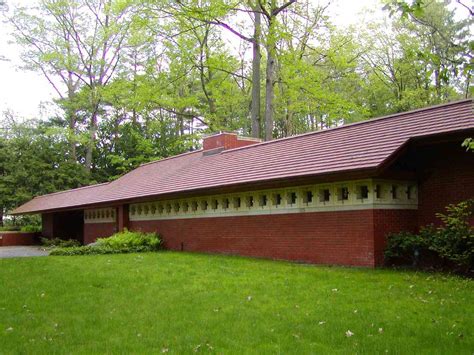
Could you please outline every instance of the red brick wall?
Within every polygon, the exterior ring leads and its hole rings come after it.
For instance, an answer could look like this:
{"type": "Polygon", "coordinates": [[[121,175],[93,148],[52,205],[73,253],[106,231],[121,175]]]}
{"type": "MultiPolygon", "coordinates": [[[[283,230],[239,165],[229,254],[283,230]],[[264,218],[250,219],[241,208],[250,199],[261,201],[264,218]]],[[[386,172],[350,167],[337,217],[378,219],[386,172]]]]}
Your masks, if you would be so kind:
{"type": "Polygon", "coordinates": [[[374,243],[375,265],[378,266],[383,265],[384,259],[384,251],[386,244],[387,236],[391,233],[397,233],[403,231],[415,231],[417,227],[417,210],[406,210],[384,209],[373,211],[374,221],[374,243]]]}
{"type": "Polygon", "coordinates": [[[113,223],[84,223],[84,244],[89,244],[95,242],[97,238],[108,237],[115,233],[117,229],[116,223],[112,222],[113,223]]]}
{"type": "Polygon", "coordinates": [[[432,223],[440,224],[439,220],[434,215],[439,212],[445,212],[445,206],[465,200],[469,198],[474,198],[474,153],[470,152],[466,152],[464,148],[459,145],[450,145],[434,149],[430,153],[424,156],[422,177],[419,183],[419,214],[418,223],[420,226],[432,223]]]}
{"type": "Polygon", "coordinates": [[[369,210],[352,211],[328,212],[270,215],[229,217],[205,218],[130,222],[130,230],[155,231],[162,235],[166,248],[176,250],[194,251],[243,255],[276,259],[283,259],[324,264],[337,264],[363,266],[374,266],[373,241],[373,212],[369,210]]]}
{"type": "Polygon", "coordinates": [[[38,233],[22,232],[11,232],[5,231],[7,232],[0,232],[0,246],[10,246],[31,245],[38,244],[38,233]]]}
{"type": "Polygon", "coordinates": [[[214,149],[218,148],[231,149],[245,146],[255,144],[260,142],[259,140],[251,139],[239,138],[236,134],[230,133],[222,133],[203,138],[203,149],[206,150],[214,149]]]}

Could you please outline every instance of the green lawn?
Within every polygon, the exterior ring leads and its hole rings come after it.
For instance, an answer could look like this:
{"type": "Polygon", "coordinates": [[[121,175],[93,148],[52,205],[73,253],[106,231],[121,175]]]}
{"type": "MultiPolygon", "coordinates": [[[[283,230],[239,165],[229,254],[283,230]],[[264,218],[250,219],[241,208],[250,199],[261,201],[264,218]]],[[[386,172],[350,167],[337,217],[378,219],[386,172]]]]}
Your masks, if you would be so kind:
{"type": "Polygon", "coordinates": [[[167,252],[143,254],[9,259],[0,260],[0,353],[182,353],[205,352],[228,353],[413,353],[472,354],[474,350],[474,281],[454,277],[408,272],[312,266],[243,258],[167,252]],[[347,331],[353,332],[353,336],[346,336],[347,331]]]}

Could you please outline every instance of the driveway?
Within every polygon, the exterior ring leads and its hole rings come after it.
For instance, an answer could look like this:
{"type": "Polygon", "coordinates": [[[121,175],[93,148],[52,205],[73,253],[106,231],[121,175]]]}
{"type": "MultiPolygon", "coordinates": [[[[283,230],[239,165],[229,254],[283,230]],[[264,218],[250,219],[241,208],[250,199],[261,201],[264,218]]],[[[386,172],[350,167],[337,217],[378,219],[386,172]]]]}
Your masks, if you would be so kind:
{"type": "Polygon", "coordinates": [[[23,257],[46,256],[50,253],[37,246],[6,246],[4,247],[0,247],[0,259],[4,258],[23,257]]]}

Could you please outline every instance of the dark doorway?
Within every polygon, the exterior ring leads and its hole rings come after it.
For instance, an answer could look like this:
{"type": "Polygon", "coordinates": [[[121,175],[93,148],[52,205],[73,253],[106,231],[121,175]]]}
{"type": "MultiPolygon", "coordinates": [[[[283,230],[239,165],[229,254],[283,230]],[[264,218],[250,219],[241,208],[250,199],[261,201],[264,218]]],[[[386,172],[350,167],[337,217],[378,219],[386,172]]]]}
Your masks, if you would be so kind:
{"type": "Polygon", "coordinates": [[[57,238],[66,239],[75,239],[83,243],[84,233],[84,214],[82,210],[78,211],[71,211],[54,213],[53,220],[53,237],[57,238]]]}

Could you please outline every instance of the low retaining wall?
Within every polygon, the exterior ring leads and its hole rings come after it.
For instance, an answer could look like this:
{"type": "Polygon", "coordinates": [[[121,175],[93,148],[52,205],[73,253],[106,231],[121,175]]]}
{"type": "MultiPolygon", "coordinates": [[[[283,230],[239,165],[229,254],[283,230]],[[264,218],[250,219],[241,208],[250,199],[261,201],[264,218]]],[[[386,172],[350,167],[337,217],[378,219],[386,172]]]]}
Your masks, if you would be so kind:
{"type": "Polygon", "coordinates": [[[31,232],[4,231],[0,233],[0,246],[12,246],[27,245],[31,245],[38,244],[39,233],[31,232]]]}

